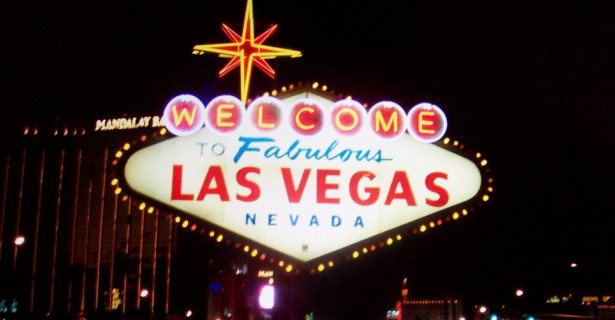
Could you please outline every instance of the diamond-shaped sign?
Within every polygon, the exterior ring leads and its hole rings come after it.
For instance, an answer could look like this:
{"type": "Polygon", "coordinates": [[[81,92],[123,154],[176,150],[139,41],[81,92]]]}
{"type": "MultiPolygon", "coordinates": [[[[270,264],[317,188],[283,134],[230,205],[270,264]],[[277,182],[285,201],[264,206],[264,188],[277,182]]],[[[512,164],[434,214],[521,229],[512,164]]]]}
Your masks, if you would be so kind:
{"type": "MultiPolygon", "coordinates": [[[[374,128],[391,128],[399,123],[385,117],[387,113],[345,112],[352,117],[344,118],[342,113],[332,113],[335,109],[333,101],[317,96],[305,101],[302,94],[282,100],[269,118],[250,106],[244,116],[232,116],[232,106],[221,104],[228,114],[220,116],[204,115],[209,126],[223,125],[227,121],[271,121],[270,130],[244,124],[232,131],[218,132],[206,126],[191,135],[174,137],[134,152],[125,163],[124,180],[132,190],[159,202],[285,254],[297,260],[306,262],[420,219],[473,198],[481,187],[481,174],[474,162],[434,144],[420,142],[407,133],[391,138],[375,135],[374,128]],[[345,129],[361,121],[361,128],[346,136],[337,129],[345,129]],[[367,124],[374,119],[381,121],[375,127],[367,124]],[[322,127],[301,133],[301,129],[314,129],[315,122],[322,127]]],[[[275,102],[265,101],[268,107],[275,102]]]]}

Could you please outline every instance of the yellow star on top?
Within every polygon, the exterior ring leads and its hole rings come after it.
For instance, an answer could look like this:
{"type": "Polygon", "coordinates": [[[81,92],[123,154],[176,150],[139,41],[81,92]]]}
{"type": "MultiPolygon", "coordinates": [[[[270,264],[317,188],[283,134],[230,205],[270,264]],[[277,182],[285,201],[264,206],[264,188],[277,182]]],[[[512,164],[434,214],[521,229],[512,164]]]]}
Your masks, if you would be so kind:
{"type": "Polygon", "coordinates": [[[247,0],[247,4],[244,19],[243,28],[241,36],[226,25],[222,23],[222,29],[231,42],[227,43],[194,45],[192,54],[201,55],[207,52],[217,53],[219,57],[228,58],[231,60],[218,72],[219,77],[222,77],[240,65],[240,85],[241,99],[244,104],[247,100],[250,83],[252,67],[255,65],[266,74],[274,79],[275,72],[265,59],[272,59],[279,56],[289,56],[293,58],[301,56],[301,52],[294,50],[264,45],[265,40],[277,29],[277,24],[271,27],[257,37],[254,36],[254,24],[252,4],[252,0],[247,0]]]}

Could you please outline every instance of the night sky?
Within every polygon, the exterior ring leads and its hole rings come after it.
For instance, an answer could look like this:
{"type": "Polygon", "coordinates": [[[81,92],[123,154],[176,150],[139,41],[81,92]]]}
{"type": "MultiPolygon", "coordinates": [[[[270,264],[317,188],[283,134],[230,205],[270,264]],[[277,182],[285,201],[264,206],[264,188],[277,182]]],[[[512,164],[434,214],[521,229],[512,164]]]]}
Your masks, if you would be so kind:
{"type": "MultiPolygon", "coordinates": [[[[307,290],[317,315],[368,320],[382,315],[398,298],[402,278],[408,277],[411,295],[417,298],[438,298],[446,295],[466,297],[468,301],[499,303],[511,298],[517,286],[524,288],[529,296],[542,297],[575,289],[595,294],[615,292],[615,206],[612,202],[614,193],[615,119],[615,1],[376,1],[366,2],[331,0],[288,2],[253,0],[257,35],[276,22],[280,28],[265,44],[300,50],[304,56],[298,59],[280,58],[270,61],[278,75],[274,81],[255,70],[251,96],[292,83],[317,81],[367,104],[390,99],[407,108],[425,100],[438,105],[448,114],[448,134],[484,154],[495,177],[493,200],[466,219],[406,240],[394,247],[332,269],[308,280],[307,290]],[[580,266],[573,270],[568,266],[574,261],[580,266]]],[[[240,95],[237,70],[219,80],[216,75],[226,62],[212,54],[191,56],[192,45],[228,41],[219,27],[224,22],[240,33],[245,5],[243,0],[191,2],[179,1],[131,1],[22,3],[14,0],[0,5],[0,101],[5,129],[30,119],[53,120],[149,115],[160,112],[168,100],[179,93],[193,93],[204,101],[222,94],[240,95]]]]}

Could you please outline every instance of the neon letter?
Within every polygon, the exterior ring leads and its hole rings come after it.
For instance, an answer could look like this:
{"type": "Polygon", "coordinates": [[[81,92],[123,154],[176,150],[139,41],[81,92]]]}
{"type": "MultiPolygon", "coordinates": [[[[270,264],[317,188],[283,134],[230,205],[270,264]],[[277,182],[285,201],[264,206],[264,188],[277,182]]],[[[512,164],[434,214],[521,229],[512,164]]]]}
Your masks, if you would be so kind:
{"type": "Polygon", "coordinates": [[[381,130],[380,127],[382,126],[385,132],[389,132],[392,125],[394,127],[393,132],[397,132],[398,130],[398,114],[397,110],[392,110],[390,113],[389,117],[388,122],[385,122],[384,116],[381,109],[376,111],[375,120],[375,129],[377,132],[381,130]]]}
{"type": "Polygon", "coordinates": [[[195,105],[191,105],[192,109],[190,113],[187,111],[188,107],[187,104],[184,104],[184,109],[183,107],[178,115],[177,106],[178,105],[172,105],[172,110],[173,120],[176,127],[179,127],[182,122],[184,118],[188,124],[190,128],[194,122],[196,116],[197,106],[195,105]]]}
{"type": "Polygon", "coordinates": [[[216,126],[219,127],[234,127],[236,123],[232,122],[226,122],[223,120],[230,119],[233,117],[233,113],[231,112],[226,111],[228,110],[232,110],[235,106],[232,104],[220,104],[216,109],[216,126]]]}
{"type": "Polygon", "coordinates": [[[275,123],[268,123],[264,122],[263,115],[263,113],[264,105],[259,105],[257,110],[258,110],[257,126],[260,128],[268,129],[272,129],[275,127],[275,123]]]}
{"type": "Polygon", "coordinates": [[[260,188],[258,184],[251,180],[247,179],[247,175],[250,173],[260,174],[260,168],[254,167],[246,167],[241,169],[237,172],[236,177],[237,183],[241,186],[249,189],[250,193],[247,195],[243,195],[237,194],[236,196],[237,200],[247,202],[252,202],[258,199],[260,195],[260,188]]]}
{"type": "Polygon", "coordinates": [[[292,173],[289,168],[281,168],[284,184],[286,189],[287,195],[289,202],[293,203],[297,203],[301,200],[311,169],[304,169],[302,175],[299,185],[295,188],[294,182],[292,177],[292,173]]]}
{"type": "Polygon", "coordinates": [[[438,198],[434,200],[427,198],[425,203],[434,207],[441,207],[447,204],[449,199],[449,195],[446,189],[436,184],[436,179],[442,179],[447,180],[448,177],[446,173],[440,172],[435,172],[428,175],[425,179],[425,184],[428,190],[438,195],[438,198]]]}
{"type": "Polygon", "coordinates": [[[200,191],[196,199],[200,201],[204,200],[205,196],[209,194],[218,194],[221,201],[229,201],[229,196],[226,185],[224,179],[222,170],[220,166],[210,166],[207,172],[200,191]],[[212,182],[215,183],[215,187],[212,187],[212,182]]]}
{"type": "Polygon", "coordinates": [[[434,121],[435,112],[431,111],[421,111],[418,115],[418,131],[422,134],[433,134],[436,132],[434,128],[434,121]],[[431,128],[426,128],[426,127],[430,127],[431,128]]]}
{"type": "Polygon", "coordinates": [[[340,203],[340,198],[329,198],[326,194],[327,190],[336,190],[339,188],[339,184],[335,183],[327,183],[327,176],[340,176],[340,170],[330,170],[324,169],[322,170],[318,169],[317,172],[316,184],[317,188],[317,200],[316,198],[317,203],[332,203],[336,204],[340,203]]]}
{"type": "Polygon", "coordinates": [[[348,108],[344,108],[337,112],[336,114],[334,120],[335,118],[335,124],[337,128],[341,131],[350,131],[352,130],[358,125],[359,121],[359,116],[355,110],[348,108]],[[344,114],[348,114],[352,119],[352,123],[349,125],[344,125],[344,124],[341,120],[341,119],[344,114]]]}
{"type": "Polygon", "coordinates": [[[396,171],[394,175],[385,201],[385,205],[390,205],[394,199],[398,199],[405,200],[408,206],[416,206],[416,202],[413,195],[408,178],[405,171],[396,171]],[[397,192],[397,187],[401,187],[401,191],[397,192]]]}
{"type": "Polygon", "coordinates": [[[307,124],[309,125],[304,124],[301,120],[301,116],[304,112],[315,113],[316,111],[314,108],[305,106],[307,107],[305,107],[301,108],[296,114],[295,119],[295,123],[299,129],[306,130],[306,131],[314,128],[316,124],[307,124]]]}
{"type": "Polygon", "coordinates": [[[380,189],[376,187],[366,187],[362,190],[369,195],[366,199],[361,199],[358,192],[359,185],[360,179],[366,178],[371,181],[375,178],[375,174],[371,172],[367,171],[359,171],[352,175],[349,183],[350,195],[353,201],[358,204],[365,206],[370,205],[376,202],[379,196],[380,189]]]}
{"type": "Polygon", "coordinates": [[[194,194],[182,194],[182,183],[183,169],[183,165],[173,165],[172,180],[172,185],[171,200],[194,200],[194,194]]]}

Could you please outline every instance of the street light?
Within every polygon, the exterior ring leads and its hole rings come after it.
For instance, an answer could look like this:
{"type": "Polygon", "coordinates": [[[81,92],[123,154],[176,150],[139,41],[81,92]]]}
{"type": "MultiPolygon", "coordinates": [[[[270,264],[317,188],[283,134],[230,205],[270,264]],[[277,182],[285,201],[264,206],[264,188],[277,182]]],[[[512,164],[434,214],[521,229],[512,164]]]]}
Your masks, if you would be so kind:
{"type": "Polygon", "coordinates": [[[515,295],[518,297],[522,297],[524,295],[524,291],[522,289],[518,289],[515,291],[515,295]]]}
{"type": "Polygon", "coordinates": [[[18,237],[17,235],[15,239],[14,240],[14,244],[18,246],[20,246],[24,244],[25,242],[25,237],[20,235],[18,237]]]}
{"type": "Polygon", "coordinates": [[[149,290],[147,289],[143,289],[142,291],[141,289],[140,296],[141,298],[145,298],[149,296],[149,290]]]}

